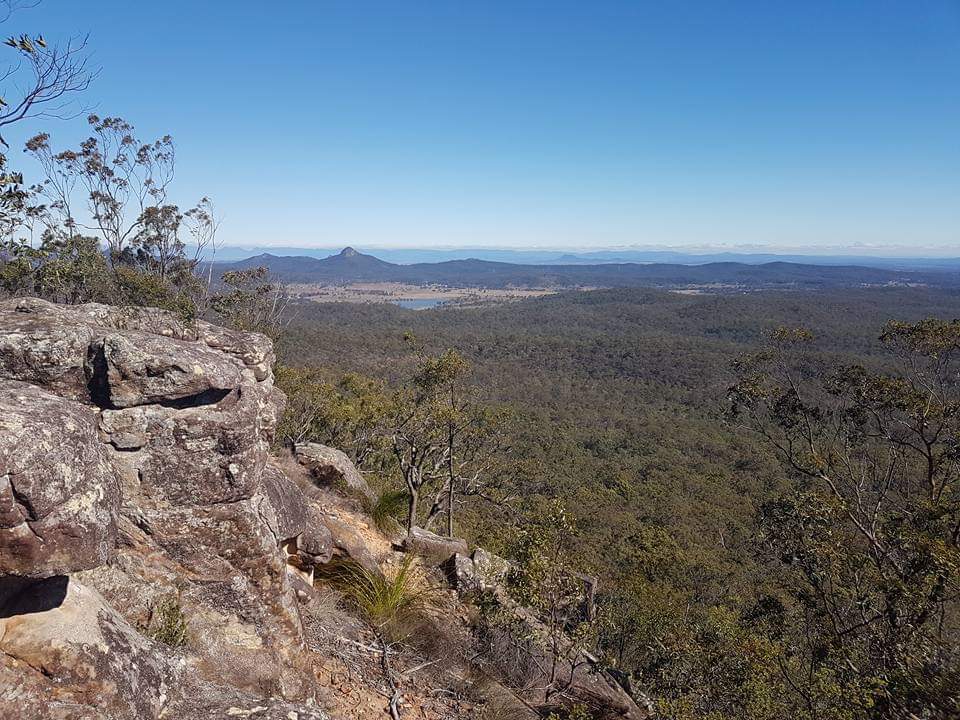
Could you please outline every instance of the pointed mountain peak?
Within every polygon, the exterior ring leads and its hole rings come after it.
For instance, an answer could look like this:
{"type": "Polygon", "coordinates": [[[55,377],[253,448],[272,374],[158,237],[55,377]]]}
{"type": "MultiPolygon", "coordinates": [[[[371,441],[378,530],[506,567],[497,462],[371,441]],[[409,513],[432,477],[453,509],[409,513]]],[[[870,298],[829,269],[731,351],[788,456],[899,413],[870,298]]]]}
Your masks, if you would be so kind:
{"type": "Polygon", "coordinates": [[[339,256],[344,257],[356,257],[361,254],[350,246],[343,248],[339,254],[339,256]]]}

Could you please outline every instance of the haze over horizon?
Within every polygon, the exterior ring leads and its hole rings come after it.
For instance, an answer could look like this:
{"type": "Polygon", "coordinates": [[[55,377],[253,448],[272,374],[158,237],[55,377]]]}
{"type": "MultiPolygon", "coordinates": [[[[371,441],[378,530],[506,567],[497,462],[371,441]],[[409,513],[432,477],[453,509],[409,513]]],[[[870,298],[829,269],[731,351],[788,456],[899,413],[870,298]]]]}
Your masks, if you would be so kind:
{"type": "MultiPolygon", "coordinates": [[[[481,5],[383,2],[195,3],[173,0],[163,7],[109,0],[88,4],[48,0],[17,15],[16,27],[58,38],[89,30],[100,74],[88,95],[96,113],[123,115],[146,137],[172,133],[178,145],[178,201],[185,204],[210,195],[223,218],[221,240],[229,246],[359,248],[666,249],[680,251],[957,256],[960,238],[960,7],[955,0],[813,2],[787,7],[758,2],[658,4],[627,2],[492,2],[481,5]]],[[[58,148],[74,144],[86,132],[82,120],[44,122],[58,148]]],[[[10,135],[14,149],[26,138],[10,135]]]]}
{"type": "Polygon", "coordinates": [[[358,243],[354,245],[330,243],[318,244],[292,244],[285,242],[232,242],[228,240],[218,247],[238,252],[263,253],[290,255],[300,251],[320,257],[325,253],[332,255],[337,254],[348,248],[376,256],[380,252],[400,253],[407,252],[443,252],[538,253],[560,253],[572,255],[587,255],[605,253],[659,253],[696,256],[701,255],[785,256],[837,257],[874,257],[880,259],[914,258],[919,259],[960,259],[960,247],[951,245],[940,248],[926,248],[887,246],[809,246],[781,247],[770,245],[645,245],[641,244],[600,246],[574,245],[563,246],[547,244],[529,245],[504,245],[477,243],[459,245],[442,243],[422,244],[358,243]]]}

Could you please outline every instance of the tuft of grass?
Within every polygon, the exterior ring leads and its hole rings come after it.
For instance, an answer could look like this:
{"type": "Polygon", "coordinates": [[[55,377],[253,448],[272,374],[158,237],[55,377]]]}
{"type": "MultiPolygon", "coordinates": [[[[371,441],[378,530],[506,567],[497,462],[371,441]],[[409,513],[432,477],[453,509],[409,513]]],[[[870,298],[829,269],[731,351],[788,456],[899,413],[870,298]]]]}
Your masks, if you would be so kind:
{"type": "Polygon", "coordinates": [[[174,648],[183,646],[187,639],[187,620],[178,601],[174,599],[167,599],[159,602],[151,608],[150,618],[147,629],[147,635],[157,641],[174,648]]]}
{"type": "Polygon", "coordinates": [[[408,496],[406,490],[385,490],[379,496],[370,510],[370,515],[376,527],[387,536],[396,535],[402,528],[402,522],[406,513],[408,501],[408,496]]]}
{"type": "Polygon", "coordinates": [[[337,570],[336,583],[366,620],[378,628],[396,628],[403,625],[417,612],[427,609],[430,605],[430,589],[425,580],[415,567],[411,556],[406,556],[398,568],[386,575],[352,562],[344,563],[337,570]]]}
{"type": "Polygon", "coordinates": [[[582,704],[576,704],[559,712],[552,712],[547,716],[547,720],[593,720],[593,717],[586,706],[582,704]]]}

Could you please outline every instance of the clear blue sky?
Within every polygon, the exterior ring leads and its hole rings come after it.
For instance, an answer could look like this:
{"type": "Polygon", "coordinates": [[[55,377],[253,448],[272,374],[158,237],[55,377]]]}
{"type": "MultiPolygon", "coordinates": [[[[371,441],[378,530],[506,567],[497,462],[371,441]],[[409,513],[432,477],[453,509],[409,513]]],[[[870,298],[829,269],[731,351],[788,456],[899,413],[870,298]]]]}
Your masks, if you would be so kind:
{"type": "MultiPolygon", "coordinates": [[[[231,244],[402,246],[734,246],[911,249],[960,255],[960,0],[666,1],[436,1],[249,2],[45,0],[36,9],[21,11],[3,30],[40,30],[50,38],[87,31],[102,73],[88,94],[99,113],[124,115],[145,135],[171,132],[179,146],[178,198],[184,203],[207,193],[224,215],[222,239],[231,244]]],[[[55,139],[79,137],[79,122],[49,124],[55,139]]]]}

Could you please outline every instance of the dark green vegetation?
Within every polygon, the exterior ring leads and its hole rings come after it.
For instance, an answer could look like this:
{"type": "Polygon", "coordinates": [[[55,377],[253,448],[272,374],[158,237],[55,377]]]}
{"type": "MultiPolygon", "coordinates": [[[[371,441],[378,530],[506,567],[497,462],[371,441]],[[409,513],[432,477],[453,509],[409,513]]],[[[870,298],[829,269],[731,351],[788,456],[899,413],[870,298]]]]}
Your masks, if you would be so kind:
{"type": "MultiPolygon", "coordinates": [[[[770,292],[745,296],[685,296],[637,288],[570,294],[475,310],[406,311],[389,306],[301,305],[283,345],[284,363],[312,366],[333,382],[345,370],[370,376],[393,388],[408,383],[418,367],[403,337],[409,329],[435,354],[455,347],[466,357],[484,402],[506,407],[508,458],[484,499],[470,498],[455,529],[489,548],[507,553],[525,514],[544,516],[559,497],[577,534],[568,552],[577,568],[601,577],[599,647],[636,688],[653,696],[667,718],[780,718],[952,717],[958,712],[957,643],[958,503],[957,492],[957,325],[903,327],[880,338],[887,322],[960,317],[960,293],[913,289],[854,290],[815,294],[770,292]],[[813,328],[816,341],[787,344],[806,336],[776,336],[779,326],[813,328]],[[736,384],[739,416],[731,416],[730,391],[736,384]],[[863,534],[861,511],[868,514],[872,529],[863,534]],[[766,342],[780,337],[772,350],[757,355],[766,342]],[[880,484],[881,468],[892,480],[880,484]]],[[[403,486],[394,469],[380,465],[380,481],[392,491],[403,486]]],[[[336,394],[342,411],[350,398],[383,396],[350,390],[336,394]]]]}
{"type": "Polygon", "coordinates": [[[804,289],[919,284],[942,288],[960,288],[960,274],[956,270],[906,271],[850,266],[846,267],[809,265],[781,262],[750,265],[733,262],[716,262],[700,265],[619,263],[588,265],[528,265],[470,259],[403,265],[395,264],[346,248],[340,254],[322,259],[307,257],[286,257],[264,254],[235,263],[219,266],[221,271],[265,266],[283,281],[303,283],[398,282],[412,284],[439,284],[448,286],[497,288],[512,287],[607,287],[618,286],[675,288],[679,287],[722,286],[728,288],[767,289],[804,289]]]}

